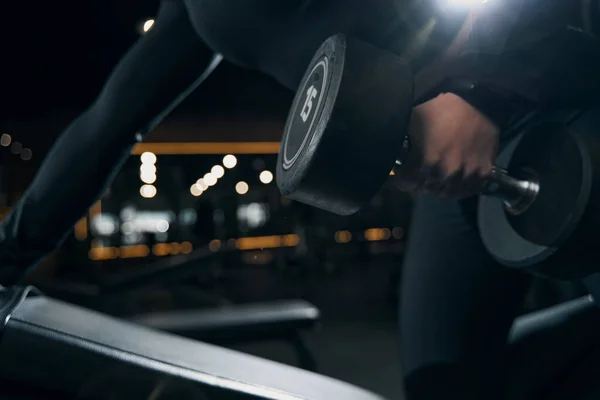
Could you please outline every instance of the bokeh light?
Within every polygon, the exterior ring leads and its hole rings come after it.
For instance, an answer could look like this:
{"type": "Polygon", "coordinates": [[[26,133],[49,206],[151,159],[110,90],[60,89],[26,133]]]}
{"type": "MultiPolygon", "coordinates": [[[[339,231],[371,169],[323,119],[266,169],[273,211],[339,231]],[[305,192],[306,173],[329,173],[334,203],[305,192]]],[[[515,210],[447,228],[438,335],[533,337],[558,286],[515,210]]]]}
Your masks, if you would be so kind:
{"type": "Polygon", "coordinates": [[[270,171],[266,170],[264,171],[262,171],[259,176],[260,181],[264,184],[268,184],[272,182],[273,180],[273,175],[270,171]]]}
{"type": "Polygon", "coordinates": [[[144,33],[148,32],[154,25],[155,21],[154,19],[150,19],[146,21],[145,21],[142,28],[144,33]]]}
{"type": "Polygon", "coordinates": [[[157,194],[157,190],[155,186],[151,185],[143,185],[140,189],[140,195],[145,198],[152,198],[157,194]]]}
{"type": "Polygon", "coordinates": [[[223,164],[226,168],[230,169],[234,168],[237,164],[237,158],[233,155],[229,154],[223,157],[223,164]]]}
{"type": "Polygon", "coordinates": [[[207,185],[203,178],[201,178],[197,180],[196,185],[203,190],[205,190],[207,189],[209,185],[207,185]]]}
{"type": "Polygon", "coordinates": [[[140,158],[142,163],[145,164],[155,164],[157,160],[157,158],[155,154],[151,152],[145,152],[141,154],[140,158]]]}
{"type": "Polygon", "coordinates": [[[32,158],[32,150],[28,148],[24,148],[21,152],[21,159],[25,161],[31,160],[32,158]]]}
{"type": "Polygon", "coordinates": [[[13,142],[10,148],[11,153],[16,154],[20,154],[23,149],[23,147],[21,143],[17,142],[13,142]]]}
{"type": "Polygon", "coordinates": [[[156,166],[152,164],[142,164],[140,167],[140,173],[143,174],[156,174],[157,170],[156,166]]]}
{"type": "Polygon", "coordinates": [[[221,178],[224,176],[225,171],[223,167],[219,165],[216,165],[212,167],[211,172],[215,177],[220,179],[221,178]]]}
{"type": "Polygon", "coordinates": [[[10,135],[5,133],[0,136],[0,145],[4,147],[7,147],[11,145],[12,139],[10,135]]]}
{"type": "Polygon", "coordinates": [[[190,188],[190,192],[193,196],[197,197],[201,195],[203,193],[203,189],[196,184],[193,184],[190,188]]]}
{"type": "Polygon", "coordinates": [[[148,173],[142,172],[140,175],[140,177],[141,181],[147,184],[151,184],[155,183],[157,178],[155,173],[148,173]]]}
{"type": "Polygon", "coordinates": [[[238,194],[243,195],[249,192],[249,185],[245,182],[243,181],[241,181],[236,184],[235,189],[238,194]]]}
{"type": "Polygon", "coordinates": [[[216,176],[211,173],[208,173],[204,175],[203,179],[206,185],[211,186],[215,185],[216,184],[218,180],[216,176]]]}

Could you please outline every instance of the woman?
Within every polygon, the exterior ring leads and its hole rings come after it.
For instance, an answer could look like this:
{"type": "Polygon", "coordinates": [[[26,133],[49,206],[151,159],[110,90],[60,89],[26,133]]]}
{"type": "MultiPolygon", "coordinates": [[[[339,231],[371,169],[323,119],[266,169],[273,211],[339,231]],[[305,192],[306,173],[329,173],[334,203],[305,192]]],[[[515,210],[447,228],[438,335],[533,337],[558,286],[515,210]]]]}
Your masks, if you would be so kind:
{"type": "Polygon", "coordinates": [[[311,1],[289,0],[164,0],[153,28],[128,50],[113,71],[95,102],[67,127],[45,159],[32,184],[10,214],[0,223],[0,283],[7,285],[17,283],[26,270],[59,245],[75,223],[108,186],[128,156],[138,133],[149,131],[165,110],[196,81],[209,63],[206,46],[235,64],[264,72],[294,91],[314,51],[327,36],[342,31],[407,57],[417,71],[436,58],[448,56],[446,71],[478,80],[484,87],[493,89],[481,105],[457,85],[415,108],[410,130],[415,147],[408,176],[400,185],[418,192],[428,191],[417,201],[403,279],[401,313],[402,354],[408,399],[463,398],[492,399],[499,391],[501,359],[507,333],[528,286],[528,277],[498,266],[484,250],[465,202],[439,197],[462,198],[476,192],[481,181],[489,174],[503,125],[526,104],[549,98],[551,83],[548,77],[566,67],[549,68],[553,57],[544,53],[530,58],[539,64],[522,63],[514,54],[533,54],[551,35],[547,27],[563,26],[565,21],[549,24],[519,24],[523,18],[540,14],[524,12],[520,7],[505,10],[490,8],[470,22],[446,55],[441,49],[448,48],[463,21],[457,18],[447,23],[433,15],[431,6],[396,0],[315,0],[311,1]],[[528,40],[506,47],[519,26],[533,30],[528,40]],[[502,104],[509,112],[497,114],[489,104],[502,104]],[[518,109],[508,107],[518,101],[518,109]]]}

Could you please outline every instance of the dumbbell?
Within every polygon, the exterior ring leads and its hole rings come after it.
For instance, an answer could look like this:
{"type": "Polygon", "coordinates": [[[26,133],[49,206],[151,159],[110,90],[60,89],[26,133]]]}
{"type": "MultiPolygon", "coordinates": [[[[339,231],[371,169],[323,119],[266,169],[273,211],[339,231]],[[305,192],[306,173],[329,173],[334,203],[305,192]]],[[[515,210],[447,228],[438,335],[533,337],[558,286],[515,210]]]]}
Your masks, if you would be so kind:
{"type": "MultiPolygon", "coordinates": [[[[301,81],[286,122],[277,163],[276,182],[283,196],[340,215],[353,214],[370,202],[388,179],[391,171],[401,175],[403,162],[410,149],[406,134],[414,101],[413,75],[409,66],[397,55],[338,33],[328,39],[318,49],[301,81]]],[[[506,153],[504,165],[499,164],[494,167],[481,192],[478,221],[485,246],[499,262],[509,267],[526,268],[539,274],[562,278],[583,277],[599,268],[591,263],[571,268],[567,273],[547,262],[549,258],[557,259],[557,248],[564,248],[579,226],[593,191],[593,158],[588,150],[597,140],[597,136],[569,130],[563,123],[531,127],[521,134],[517,144],[506,153]]]]}

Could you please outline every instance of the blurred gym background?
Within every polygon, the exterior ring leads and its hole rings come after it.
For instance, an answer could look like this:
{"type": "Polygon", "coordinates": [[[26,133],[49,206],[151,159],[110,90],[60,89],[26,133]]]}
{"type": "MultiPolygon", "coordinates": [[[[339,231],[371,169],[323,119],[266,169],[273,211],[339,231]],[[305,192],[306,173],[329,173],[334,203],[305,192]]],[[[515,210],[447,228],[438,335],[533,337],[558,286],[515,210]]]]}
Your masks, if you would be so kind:
{"type": "MultiPolygon", "coordinates": [[[[280,301],[300,299],[310,302],[320,310],[320,324],[302,327],[306,345],[320,372],[397,399],[401,391],[396,308],[403,255],[410,225],[411,198],[386,187],[366,210],[345,219],[281,198],[273,180],[279,139],[292,94],[267,77],[223,63],[214,74],[137,147],[111,187],[78,224],[62,248],[45,261],[29,280],[51,295],[126,318],[185,310],[225,310],[247,304],[284,304],[280,301]]],[[[63,128],[93,101],[114,64],[133,42],[151,28],[158,1],[120,1],[86,2],[67,0],[58,7],[53,2],[9,2],[1,6],[2,62],[0,77],[0,213],[5,214],[24,191],[46,153],[63,128]]],[[[539,280],[523,309],[531,310],[577,296],[581,288],[539,280]]],[[[272,339],[232,342],[230,347],[289,364],[298,363],[288,345],[272,339]]]]}

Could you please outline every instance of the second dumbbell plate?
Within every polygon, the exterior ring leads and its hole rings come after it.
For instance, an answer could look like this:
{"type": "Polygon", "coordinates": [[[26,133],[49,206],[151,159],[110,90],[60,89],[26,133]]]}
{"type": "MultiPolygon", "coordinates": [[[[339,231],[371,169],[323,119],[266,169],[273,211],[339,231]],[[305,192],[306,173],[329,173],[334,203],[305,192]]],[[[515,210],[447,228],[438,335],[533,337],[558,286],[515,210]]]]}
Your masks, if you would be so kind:
{"type": "Polygon", "coordinates": [[[540,245],[558,247],[566,240],[578,223],[586,207],[591,188],[591,165],[588,153],[579,135],[571,133],[568,127],[558,122],[546,122],[530,127],[513,153],[508,166],[508,171],[532,170],[538,181],[540,187],[538,195],[531,205],[524,213],[517,215],[507,214],[508,220],[515,232],[527,240],[540,245]]]}
{"type": "Polygon", "coordinates": [[[561,122],[546,122],[528,128],[499,155],[498,163],[501,167],[518,171],[523,168],[534,170],[540,183],[539,193],[531,208],[517,216],[508,214],[500,199],[482,195],[479,200],[478,220],[480,233],[485,247],[498,262],[508,267],[521,268],[533,273],[557,279],[580,279],[598,270],[596,257],[597,249],[596,238],[593,233],[600,222],[600,217],[596,210],[600,193],[600,175],[594,172],[600,171],[600,135],[595,134],[595,128],[600,121],[596,118],[597,110],[592,110],[572,120],[568,118],[561,122]]]}

